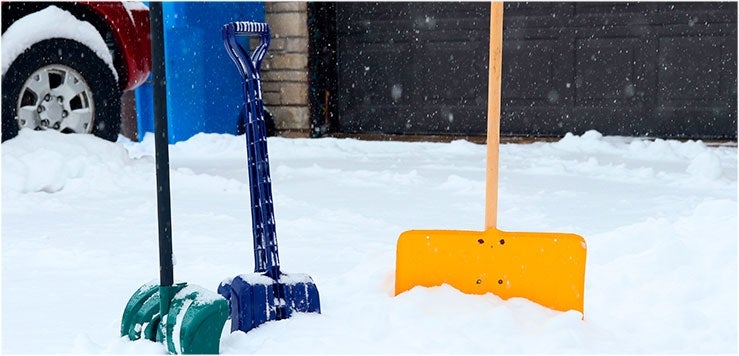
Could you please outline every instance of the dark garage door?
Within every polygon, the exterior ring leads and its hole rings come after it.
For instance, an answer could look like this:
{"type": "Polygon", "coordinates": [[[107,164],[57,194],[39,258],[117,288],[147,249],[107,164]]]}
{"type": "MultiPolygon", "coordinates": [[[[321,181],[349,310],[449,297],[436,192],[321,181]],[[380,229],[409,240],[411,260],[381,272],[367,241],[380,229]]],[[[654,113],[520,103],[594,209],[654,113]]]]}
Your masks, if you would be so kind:
{"type": "MultiPolygon", "coordinates": [[[[737,138],[737,61],[736,3],[600,3],[506,3],[504,26],[502,134],[511,135],[560,136],[568,132],[581,133],[591,128],[612,135],[719,138],[737,138]]],[[[448,3],[444,2],[398,3],[339,2],[321,5],[324,13],[335,17],[333,35],[325,35],[326,18],[313,24],[323,41],[334,41],[336,68],[314,64],[311,70],[336,79],[314,81],[314,92],[327,92],[325,98],[314,99],[314,106],[322,108],[323,124],[330,123],[332,131],[350,133],[439,134],[484,135],[486,127],[487,75],[489,17],[489,3],[448,3]]],[[[321,46],[313,40],[312,48],[321,46]]]]}

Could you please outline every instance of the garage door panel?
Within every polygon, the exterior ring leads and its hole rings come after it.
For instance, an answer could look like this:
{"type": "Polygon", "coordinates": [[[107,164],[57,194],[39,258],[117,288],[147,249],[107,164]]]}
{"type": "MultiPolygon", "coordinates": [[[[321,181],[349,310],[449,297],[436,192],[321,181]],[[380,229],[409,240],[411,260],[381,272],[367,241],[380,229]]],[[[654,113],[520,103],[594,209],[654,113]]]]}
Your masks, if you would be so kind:
{"type": "MultiPolygon", "coordinates": [[[[736,3],[547,3],[505,3],[501,134],[555,136],[595,129],[605,134],[626,135],[655,135],[670,137],[736,138],[737,58],[736,3]]],[[[338,51],[337,81],[338,85],[337,114],[340,130],[355,132],[427,134],[485,134],[486,127],[489,3],[351,3],[337,2],[336,23],[338,51]]]]}
{"type": "Polygon", "coordinates": [[[402,133],[406,131],[408,126],[407,123],[412,121],[417,114],[407,109],[407,107],[391,105],[393,106],[368,106],[348,108],[344,111],[340,126],[341,132],[354,133],[402,133]]]}
{"type": "Polygon", "coordinates": [[[381,20],[392,20],[405,21],[410,15],[411,8],[409,2],[387,2],[383,3],[375,2],[346,2],[337,7],[337,30],[341,32],[352,30],[367,29],[374,21],[381,20]]]}
{"type": "Polygon", "coordinates": [[[575,62],[575,101],[576,105],[588,106],[592,105],[607,106],[613,106],[632,105],[637,97],[639,79],[645,75],[636,61],[639,44],[638,40],[634,38],[610,38],[592,39],[576,39],[575,62]]]}
{"type": "Polygon", "coordinates": [[[692,36],[687,37],[666,36],[659,38],[659,61],[658,72],[659,98],[661,102],[688,100],[695,100],[708,101],[718,99],[720,95],[720,86],[722,67],[721,62],[727,56],[722,50],[724,38],[715,36],[705,37],[692,36]],[[702,60],[694,60],[699,57],[702,60]]]}
{"type": "Polygon", "coordinates": [[[502,99],[517,100],[525,100],[541,104],[548,103],[555,87],[557,71],[555,67],[557,61],[556,54],[556,39],[526,39],[504,42],[503,65],[503,75],[506,79],[502,85],[502,99]]]}
{"type": "Polygon", "coordinates": [[[349,46],[345,44],[340,47],[343,51],[339,58],[342,63],[342,78],[350,84],[342,86],[342,94],[346,95],[345,101],[351,103],[368,102],[380,105],[386,105],[394,103],[407,103],[410,96],[409,92],[402,92],[408,88],[412,88],[412,78],[409,74],[406,64],[409,52],[409,45],[400,43],[391,45],[385,44],[370,44],[349,46]]]}
{"type": "Polygon", "coordinates": [[[419,50],[419,55],[415,57],[416,68],[414,77],[418,95],[416,99],[427,104],[462,105],[467,103],[471,104],[480,103],[475,101],[485,94],[487,89],[486,80],[482,75],[486,75],[487,68],[484,62],[477,59],[481,57],[481,52],[488,50],[479,43],[475,45],[476,49],[466,51],[455,48],[458,44],[447,44],[441,43],[440,45],[430,44],[419,50]]]}
{"type": "Polygon", "coordinates": [[[414,110],[415,116],[408,115],[409,119],[406,123],[405,133],[418,134],[443,134],[466,135],[486,130],[486,124],[485,115],[479,113],[484,112],[485,106],[481,107],[442,105],[415,107],[414,110]]]}

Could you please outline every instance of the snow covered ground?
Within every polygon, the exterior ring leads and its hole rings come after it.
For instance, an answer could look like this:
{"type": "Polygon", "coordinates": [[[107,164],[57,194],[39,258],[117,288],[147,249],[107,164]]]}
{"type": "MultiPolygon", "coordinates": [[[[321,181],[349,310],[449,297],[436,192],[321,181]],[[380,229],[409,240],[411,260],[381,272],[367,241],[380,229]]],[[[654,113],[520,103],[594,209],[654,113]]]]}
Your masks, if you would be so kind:
{"type": "MultiPolygon", "coordinates": [[[[462,141],[447,143],[368,142],[349,139],[269,139],[278,238],[283,271],[311,274],[320,290],[322,314],[300,314],[288,320],[267,323],[247,334],[223,332],[221,353],[345,353],[737,353],[737,149],[735,145],[708,146],[702,142],[603,137],[593,130],[581,136],[571,135],[552,143],[501,145],[499,227],[504,230],[573,232],[584,236],[588,244],[584,321],[578,312],[555,312],[521,298],[502,300],[494,295],[465,295],[447,286],[415,289],[393,297],[395,243],[400,232],[410,229],[483,229],[485,146],[462,141]]],[[[22,131],[18,137],[2,144],[2,353],[166,353],[164,344],[143,341],[131,342],[118,335],[124,304],[140,285],[158,278],[158,265],[153,140],[106,142],[91,136],[22,131]]],[[[215,291],[220,280],[253,271],[248,184],[243,136],[201,134],[171,147],[175,278],[215,291]]]]}

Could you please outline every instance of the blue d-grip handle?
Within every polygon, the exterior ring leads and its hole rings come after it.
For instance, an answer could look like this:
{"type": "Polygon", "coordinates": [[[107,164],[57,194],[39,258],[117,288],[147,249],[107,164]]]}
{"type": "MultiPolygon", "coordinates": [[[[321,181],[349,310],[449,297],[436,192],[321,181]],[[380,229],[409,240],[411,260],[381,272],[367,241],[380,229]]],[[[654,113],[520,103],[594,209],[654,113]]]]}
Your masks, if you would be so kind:
{"type": "Polygon", "coordinates": [[[222,34],[227,51],[236,64],[244,78],[246,78],[247,71],[245,67],[245,61],[251,61],[253,65],[253,69],[258,76],[262,61],[270,43],[270,29],[268,23],[262,23],[242,21],[228,23],[222,27],[222,34]],[[251,55],[236,40],[236,36],[249,36],[251,35],[258,35],[260,40],[259,44],[251,55]]]}
{"type": "Polygon", "coordinates": [[[266,273],[270,277],[277,280],[280,274],[275,224],[267,148],[266,133],[260,74],[260,67],[270,43],[270,32],[269,25],[265,23],[245,22],[232,22],[223,26],[222,32],[225,48],[236,65],[243,79],[245,121],[252,218],[252,227],[254,243],[255,273],[266,273]],[[260,41],[251,55],[237,40],[237,36],[249,36],[258,34],[260,41]]]}

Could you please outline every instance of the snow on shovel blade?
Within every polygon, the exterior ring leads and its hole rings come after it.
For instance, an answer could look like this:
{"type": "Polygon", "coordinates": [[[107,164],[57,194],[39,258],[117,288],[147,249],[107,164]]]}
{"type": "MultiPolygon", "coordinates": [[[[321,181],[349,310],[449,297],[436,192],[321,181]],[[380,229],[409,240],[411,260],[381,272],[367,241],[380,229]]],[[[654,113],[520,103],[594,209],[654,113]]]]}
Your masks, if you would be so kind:
{"type": "Polygon", "coordinates": [[[576,310],[583,313],[584,276],[586,253],[586,243],[580,235],[564,233],[507,232],[496,229],[482,231],[434,230],[413,230],[402,233],[398,240],[397,248],[395,294],[399,294],[416,286],[432,287],[446,283],[467,294],[484,294],[490,292],[502,298],[523,297],[547,307],[561,311],[576,310]]]}
{"type": "Polygon", "coordinates": [[[293,312],[314,313],[320,313],[320,303],[317,287],[310,276],[306,274],[281,274],[278,282],[264,274],[253,273],[240,275],[230,280],[223,281],[218,288],[218,292],[230,301],[231,331],[239,330],[247,332],[268,321],[285,319],[290,317],[293,312]]]}

